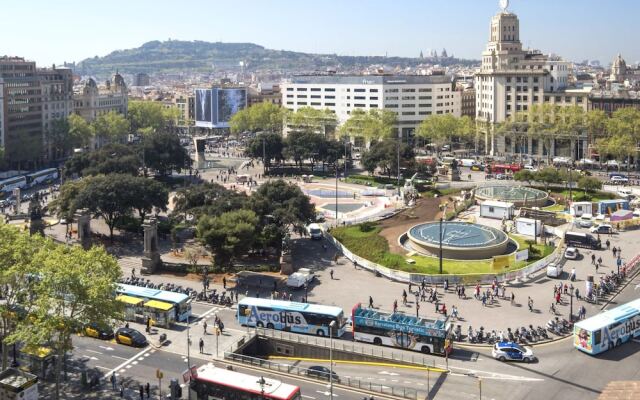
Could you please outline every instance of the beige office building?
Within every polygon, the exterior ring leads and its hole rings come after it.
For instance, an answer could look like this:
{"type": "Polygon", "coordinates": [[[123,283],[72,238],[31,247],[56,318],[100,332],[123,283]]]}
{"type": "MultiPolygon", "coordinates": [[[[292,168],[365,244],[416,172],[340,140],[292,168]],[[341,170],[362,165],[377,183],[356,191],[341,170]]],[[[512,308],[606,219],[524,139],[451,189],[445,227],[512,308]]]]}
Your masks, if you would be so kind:
{"type": "Polygon", "coordinates": [[[572,64],[557,57],[545,55],[536,50],[523,50],[520,38],[519,18],[505,8],[491,19],[489,41],[482,55],[481,66],[475,77],[476,103],[476,119],[481,130],[485,133],[484,148],[485,152],[492,155],[509,157],[521,153],[540,159],[548,155],[581,158],[587,146],[586,137],[578,139],[559,137],[551,142],[550,147],[537,138],[528,138],[524,142],[514,140],[508,135],[499,135],[495,133],[495,124],[503,122],[516,113],[528,111],[534,104],[550,103],[561,106],[576,105],[587,109],[589,90],[572,89],[569,85],[569,80],[572,64]]]}

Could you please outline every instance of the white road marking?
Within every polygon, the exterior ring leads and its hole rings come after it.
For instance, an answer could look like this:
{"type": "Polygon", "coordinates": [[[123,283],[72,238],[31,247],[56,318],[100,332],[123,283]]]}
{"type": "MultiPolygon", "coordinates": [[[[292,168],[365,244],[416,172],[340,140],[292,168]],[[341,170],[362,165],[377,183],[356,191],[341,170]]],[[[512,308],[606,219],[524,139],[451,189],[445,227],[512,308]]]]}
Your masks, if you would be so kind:
{"type": "Polygon", "coordinates": [[[86,349],[85,351],[97,354],[103,354],[102,352],[91,350],[90,349],[86,349]]]}
{"type": "MultiPolygon", "coordinates": [[[[315,391],[318,393],[322,394],[326,396],[330,396],[332,394],[328,391],[323,392],[321,391],[315,391]]],[[[334,393],[333,392],[333,397],[339,397],[339,395],[338,395],[334,393]]]]}
{"type": "Polygon", "coordinates": [[[112,358],[114,358],[122,360],[130,360],[127,358],[121,357],[119,356],[111,355],[112,358]]]}
{"type": "Polygon", "coordinates": [[[105,376],[109,376],[112,372],[119,371],[120,373],[124,373],[125,371],[124,367],[132,361],[141,356],[147,352],[152,351],[148,348],[145,349],[143,349],[132,357],[111,370],[105,374],[105,376]]]}
{"type": "Polygon", "coordinates": [[[301,397],[310,399],[315,400],[316,398],[311,396],[305,395],[301,395],[301,397]]]}
{"type": "Polygon", "coordinates": [[[100,369],[109,370],[110,372],[110,368],[104,367],[99,365],[95,365],[95,367],[100,369]]]}
{"type": "Polygon", "coordinates": [[[83,355],[83,357],[85,357],[91,360],[98,360],[98,358],[93,356],[83,355]]]}
{"type": "Polygon", "coordinates": [[[377,373],[383,375],[397,376],[400,374],[398,373],[385,371],[381,371],[377,373]]]}
{"type": "Polygon", "coordinates": [[[112,351],[115,349],[111,347],[108,347],[100,345],[99,348],[104,349],[102,350],[112,351]]]}

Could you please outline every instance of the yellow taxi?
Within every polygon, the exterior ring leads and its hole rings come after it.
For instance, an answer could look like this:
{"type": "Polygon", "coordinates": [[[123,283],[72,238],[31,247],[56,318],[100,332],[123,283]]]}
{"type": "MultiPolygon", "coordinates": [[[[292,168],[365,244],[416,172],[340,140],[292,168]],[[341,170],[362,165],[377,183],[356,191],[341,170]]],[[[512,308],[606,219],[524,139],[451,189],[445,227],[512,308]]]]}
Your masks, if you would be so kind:
{"type": "Polygon", "coordinates": [[[105,327],[101,326],[96,323],[90,323],[84,327],[83,332],[87,337],[92,337],[104,340],[108,340],[114,337],[113,329],[110,327],[105,327]]]}

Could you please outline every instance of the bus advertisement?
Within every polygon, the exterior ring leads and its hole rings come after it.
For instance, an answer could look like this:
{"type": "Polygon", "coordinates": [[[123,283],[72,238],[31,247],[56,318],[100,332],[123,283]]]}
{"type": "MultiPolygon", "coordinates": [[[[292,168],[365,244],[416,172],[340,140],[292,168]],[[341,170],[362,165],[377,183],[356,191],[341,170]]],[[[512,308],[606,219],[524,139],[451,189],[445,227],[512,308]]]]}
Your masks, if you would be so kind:
{"type": "Polygon", "coordinates": [[[24,176],[18,176],[10,178],[0,181],[0,192],[7,194],[12,193],[13,189],[18,188],[23,189],[27,188],[27,178],[24,176]]]}
{"type": "Polygon", "coordinates": [[[175,320],[180,321],[187,321],[191,314],[191,297],[185,294],[168,291],[125,284],[119,284],[117,290],[117,294],[142,299],[146,302],[153,300],[174,305],[175,315],[175,320]]]}
{"type": "Polygon", "coordinates": [[[400,313],[389,313],[373,309],[365,308],[359,303],[352,309],[353,336],[354,340],[381,345],[403,348],[409,350],[419,351],[423,353],[443,355],[451,353],[452,349],[452,342],[450,337],[452,328],[452,324],[448,322],[448,317],[442,318],[419,318],[400,313]]]}
{"type": "Polygon", "coordinates": [[[620,345],[635,337],[640,337],[640,299],[635,300],[581,321],[575,323],[573,335],[574,337],[574,347],[583,352],[594,355],[604,352],[620,345]]]}
{"type": "Polygon", "coordinates": [[[247,297],[239,301],[237,316],[239,324],[243,326],[256,327],[289,331],[297,333],[310,334],[321,336],[329,336],[329,326],[334,320],[337,325],[333,332],[334,337],[343,336],[346,323],[342,309],[338,307],[267,299],[247,297]]]}
{"type": "Polygon", "coordinates": [[[226,400],[230,399],[239,400],[255,400],[259,399],[282,400],[301,400],[301,392],[299,387],[266,377],[258,377],[226,369],[216,367],[212,364],[208,364],[191,371],[191,381],[189,385],[190,394],[189,398],[196,400],[226,400]]]}

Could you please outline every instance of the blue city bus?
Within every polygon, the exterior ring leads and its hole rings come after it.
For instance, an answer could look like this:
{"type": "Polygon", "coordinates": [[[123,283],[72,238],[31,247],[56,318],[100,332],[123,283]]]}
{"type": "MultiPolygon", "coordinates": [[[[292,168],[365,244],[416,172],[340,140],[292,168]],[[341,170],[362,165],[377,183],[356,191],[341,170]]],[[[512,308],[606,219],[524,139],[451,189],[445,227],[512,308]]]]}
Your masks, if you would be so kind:
{"type": "Polygon", "coordinates": [[[264,327],[272,329],[322,336],[329,336],[329,326],[333,320],[337,323],[333,331],[333,337],[339,337],[343,335],[346,322],[343,311],[340,307],[294,302],[247,297],[238,302],[237,318],[240,325],[252,327],[264,327]]]}
{"type": "Polygon", "coordinates": [[[187,295],[180,293],[124,284],[118,284],[117,294],[139,298],[146,301],[155,300],[175,305],[174,306],[176,321],[186,321],[191,315],[192,308],[191,305],[191,298],[187,295]]]}
{"type": "Polygon", "coordinates": [[[355,340],[380,345],[403,348],[408,350],[419,351],[426,354],[435,354],[442,355],[449,354],[452,350],[452,342],[451,337],[452,324],[448,321],[448,317],[436,318],[428,318],[411,316],[400,312],[392,313],[363,307],[359,302],[352,311],[353,336],[355,340]]]}
{"type": "Polygon", "coordinates": [[[574,324],[574,346],[579,350],[592,355],[598,354],[618,346],[626,342],[635,337],[640,337],[640,299],[637,299],[586,319],[578,322],[574,324]]]}

